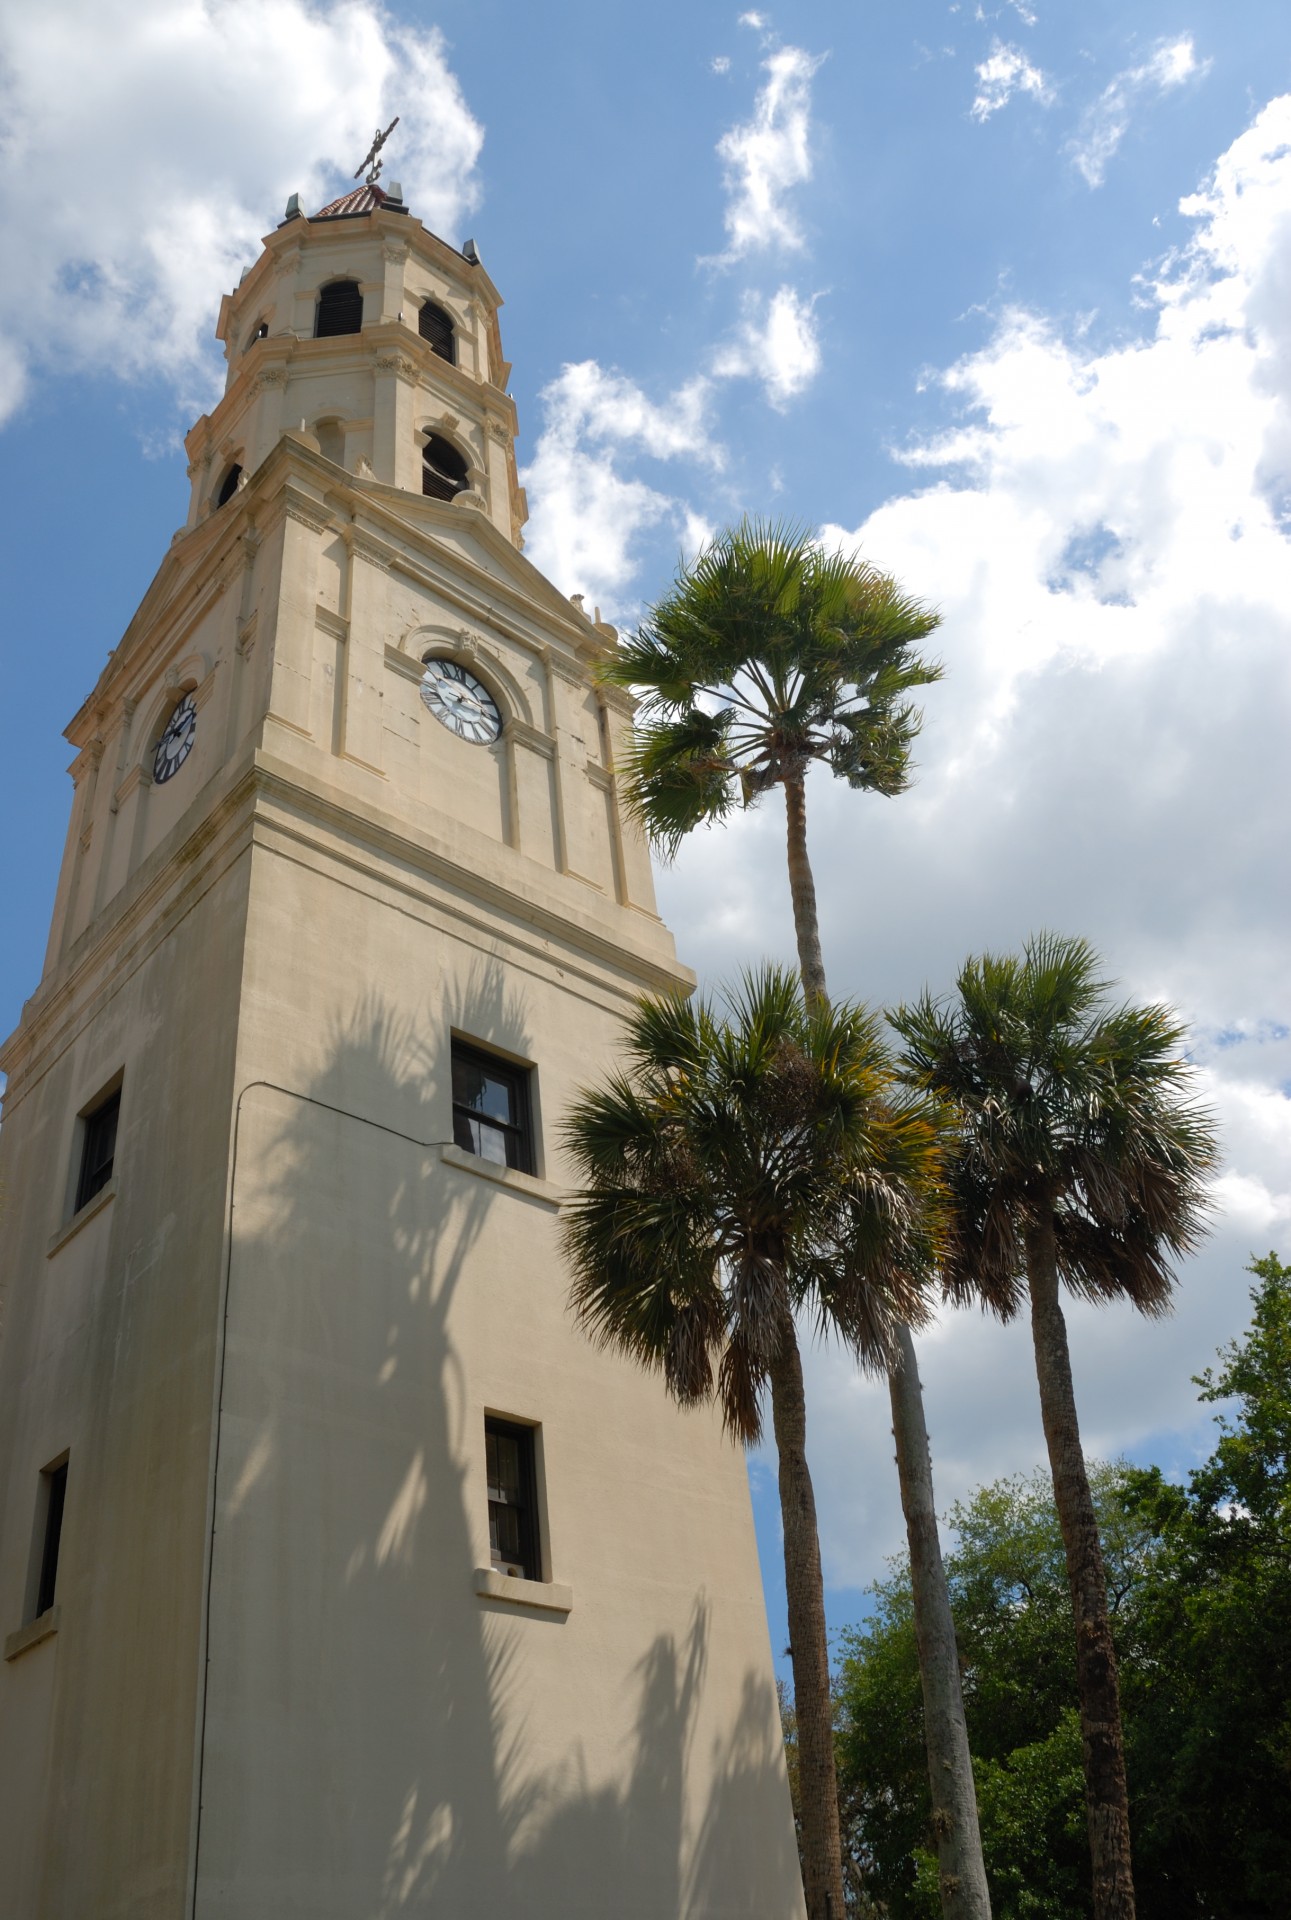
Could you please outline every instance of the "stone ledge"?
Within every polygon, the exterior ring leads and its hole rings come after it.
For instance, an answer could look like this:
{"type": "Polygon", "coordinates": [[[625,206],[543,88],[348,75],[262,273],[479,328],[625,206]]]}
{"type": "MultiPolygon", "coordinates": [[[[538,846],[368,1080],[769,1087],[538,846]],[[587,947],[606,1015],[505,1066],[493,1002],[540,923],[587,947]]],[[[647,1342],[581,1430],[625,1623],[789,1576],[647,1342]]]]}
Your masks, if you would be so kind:
{"type": "Polygon", "coordinates": [[[534,1199],[554,1210],[558,1209],[565,1197],[565,1190],[554,1184],[511,1168],[502,1166],[452,1145],[446,1145],[440,1148],[442,1162],[451,1167],[488,1180],[521,1196],[534,1199]]]}
{"type": "Polygon", "coordinates": [[[114,1176],[61,1227],[53,1235],[47,1245],[46,1257],[51,1258],[91,1219],[116,1197],[118,1186],[114,1176]]]}
{"type": "MultiPolygon", "coordinates": [[[[34,1619],[7,1636],[4,1643],[3,1656],[6,1662],[12,1660],[25,1651],[57,1633],[59,1624],[60,1611],[58,1605],[53,1605],[34,1619]]],[[[526,1584],[519,1582],[513,1584],[526,1584]]]]}
{"type": "Polygon", "coordinates": [[[567,1615],[572,1609],[573,1602],[572,1587],[561,1583],[536,1581],[504,1574],[492,1568],[476,1568],[474,1576],[475,1591],[478,1597],[504,1601],[526,1609],[567,1615]]]}

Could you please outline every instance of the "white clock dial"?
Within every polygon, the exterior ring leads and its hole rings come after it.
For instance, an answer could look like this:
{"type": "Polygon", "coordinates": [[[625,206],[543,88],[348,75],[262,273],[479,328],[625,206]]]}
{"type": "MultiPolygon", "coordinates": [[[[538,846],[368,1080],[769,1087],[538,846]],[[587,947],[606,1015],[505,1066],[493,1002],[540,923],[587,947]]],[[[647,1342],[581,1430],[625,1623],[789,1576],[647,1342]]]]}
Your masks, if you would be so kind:
{"type": "Polygon", "coordinates": [[[427,663],[420,685],[422,701],[439,721],[462,739],[475,744],[488,744],[497,739],[502,729],[501,715],[490,693],[470,672],[451,659],[432,659],[427,663]]]}
{"type": "Polygon", "coordinates": [[[153,778],[156,783],[164,783],[177,771],[188,755],[194,742],[197,716],[193,695],[187,692],[175,707],[158,742],[153,761],[153,778]]]}

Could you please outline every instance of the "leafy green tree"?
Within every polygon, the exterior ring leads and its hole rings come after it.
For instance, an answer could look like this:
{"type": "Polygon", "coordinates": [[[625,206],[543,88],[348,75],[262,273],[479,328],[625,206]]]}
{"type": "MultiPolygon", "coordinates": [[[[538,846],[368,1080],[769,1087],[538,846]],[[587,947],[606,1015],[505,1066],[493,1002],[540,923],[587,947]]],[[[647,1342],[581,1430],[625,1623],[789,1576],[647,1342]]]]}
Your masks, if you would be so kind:
{"type": "MultiPolygon", "coordinates": [[[[939,616],[857,556],[826,552],[803,530],[745,522],[712,541],[654,608],[642,629],[605,659],[603,674],[642,696],[626,786],[630,803],[654,844],[671,857],[687,834],[780,787],[786,806],[788,871],[802,983],[809,1002],[824,1002],[827,988],[806,830],[806,775],[817,763],[858,790],[894,795],[906,789],[919,714],[905,696],[941,674],[917,649],[939,624],[939,616]]],[[[913,1337],[902,1325],[888,1374],[901,1494],[914,1570],[925,1726],[945,1920],[990,1920],[951,1617],[937,1532],[930,1451],[913,1337]]]]}
{"type": "Polygon", "coordinates": [[[1185,1911],[1214,1920],[1274,1920],[1287,1912],[1291,1867],[1291,1647],[1286,1626],[1291,1617],[1291,1269],[1272,1254],[1254,1261],[1253,1320],[1244,1338],[1222,1351],[1219,1366],[1198,1377],[1202,1400],[1222,1406],[1216,1450],[1183,1487],[1169,1484],[1157,1469],[1129,1476],[1133,1512],[1160,1535],[1159,1576],[1149,1590],[1140,1627],[1153,1655],[1127,1673],[1128,1758],[1136,1821],[1136,1850],[1150,1895],[1143,1903],[1146,1920],[1168,1920],[1185,1911]]]}
{"type": "Polygon", "coordinates": [[[773,969],[748,979],[723,1018],[708,1002],[642,1001],[627,1025],[625,1070],[575,1102],[564,1131],[583,1185],[564,1210],[564,1241],[574,1274],[572,1304],[592,1335],[661,1373],[681,1405],[716,1399],[731,1433],[749,1445],[760,1438],[762,1393],[768,1387],[777,1454],[796,1717],[802,1852],[809,1920],[842,1920],[844,1905],[823,1588],[813,1492],[806,1456],[806,1412],[794,1310],[807,1309],[869,1365],[888,1363],[895,1326],[927,1315],[921,1281],[933,1253],[927,1197],[939,1179],[940,1127],[924,1104],[893,1098],[891,1064],[873,1017],[855,1005],[806,1004],[794,977],[773,969]]]}
{"type": "MultiPolygon", "coordinates": [[[[986,1864],[994,1912],[1003,1920],[1085,1920],[1090,1906],[1090,1866],[1084,1824],[1079,1723],[1073,1707],[1075,1668],[1064,1548],[1048,1474],[999,1481],[952,1508],[949,1519],[959,1543],[946,1562],[960,1650],[986,1864]]],[[[930,1806],[920,1764],[917,1666],[908,1568],[903,1562],[875,1590],[875,1612],[865,1627],[846,1632],[840,1676],[840,1784],[873,1857],[872,1886],[895,1920],[922,1920],[936,1911],[935,1878],[926,1848],[930,1806]]],[[[1106,1548],[1110,1606],[1118,1645],[1135,1649],[1136,1606],[1152,1562],[1154,1534],[1125,1507],[1126,1469],[1092,1464],[1088,1474],[1106,1548]]]]}
{"type": "Polygon", "coordinates": [[[943,1274],[950,1298],[979,1300],[1006,1320],[1029,1302],[1042,1416],[1064,1546],[1074,1623],[1095,1920],[1135,1920],[1123,1734],[1103,1554],[1081,1443],[1060,1285],[1095,1302],[1124,1297],[1149,1315],[1166,1309],[1174,1280],[1172,1260],[1192,1249],[1204,1226],[1207,1175],[1216,1161],[1215,1133],[1209,1116],[1185,1098],[1184,1029],[1161,1007],[1112,1007],[1093,950],[1083,941],[1043,935],[1029,941],[1021,957],[985,955],[965,963],[953,1004],[924,999],[891,1017],[906,1044],[905,1069],[911,1084],[955,1106],[961,1140],[952,1171],[958,1224],[943,1274]]]}
{"type": "MultiPolygon", "coordinates": [[[[1271,1255],[1254,1263],[1253,1324],[1199,1380],[1203,1399],[1222,1407],[1216,1450],[1181,1486],[1155,1470],[1090,1463],[1088,1471],[1104,1552],[1111,1620],[1121,1679],[1139,1911],[1144,1920],[1283,1920],[1291,1876],[1291,1660],[1285,1623],[1291,1616],[1291,1269],[1271,1255]]],[[[1071,1707],[1076,1673],[1063,1543],[1050,1481],[1047,1475],[983,1487],[948,1516],[958,1542],[947,1563],[959,1641],[987,1867],[998,1920],[1085,1920],[1090,1906],[1090,1859],[1084,1842],[1079,1728],[1071,1707]]],[[[838,1751],[845,1848],[867,1860],[870,1888],[894,1920],[924,1920],[937,1909],[926,1836],[929,1807],[920,1762],[917,1671],[908,1570],[901,1565],[877,1588],[871,1620],[844,1635],[839,1681],[838,1751]]]]}

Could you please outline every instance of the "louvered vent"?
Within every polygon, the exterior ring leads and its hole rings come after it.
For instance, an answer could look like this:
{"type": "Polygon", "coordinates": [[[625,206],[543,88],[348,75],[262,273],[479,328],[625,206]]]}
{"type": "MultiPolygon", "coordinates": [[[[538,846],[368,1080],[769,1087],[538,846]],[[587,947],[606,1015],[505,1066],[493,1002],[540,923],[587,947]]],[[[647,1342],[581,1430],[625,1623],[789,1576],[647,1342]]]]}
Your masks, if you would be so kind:
{"type": "Polygon", "coordinates": [[[469,482],[466,465],[461,455],[448,441],[439,435],[430,434],[423,450],[423,494],[442,500],[450,500],[468,487],[469,482]]]}
{"type": "Polygon", "coordinates": [[[431,302],[422,305],[419,314],[419,331],[421,338],[429,344],[433,352],[451,364],[455,364],[455,340],[453,324],[450,317],[443,309],[431,302]]]}
{"type": "Polygon", "coordinates": [[[362,294],[359,284],[352,280],[339,280],[326,285],[320,290],[316,316],[315,337],[319,338],[355,334],[362,330],[362,294]]]}

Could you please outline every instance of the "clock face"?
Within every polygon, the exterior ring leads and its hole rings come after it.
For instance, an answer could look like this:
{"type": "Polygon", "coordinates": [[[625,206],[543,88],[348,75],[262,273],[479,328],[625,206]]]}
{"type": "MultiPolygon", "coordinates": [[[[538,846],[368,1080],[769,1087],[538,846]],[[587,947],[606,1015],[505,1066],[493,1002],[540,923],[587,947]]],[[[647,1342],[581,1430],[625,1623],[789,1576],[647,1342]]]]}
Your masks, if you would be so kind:
{"type": "Polygon", "coordinates": [[[195,738],[196,710],[192,692],[184,694],[174,709],[158,742],[153,763],[153,778],[156,783],[164,783],[176,773],[190,752],[195,738]]]}
{"type": "Polygon", "coordinates": [[[487,744],[497,740],[503,724],[498,708],[488,690],[468,671],[451,659],[432,659],[427,663],[420,685],[421,699],[439,721],[462,739],[474,744],[487,744]]]}

